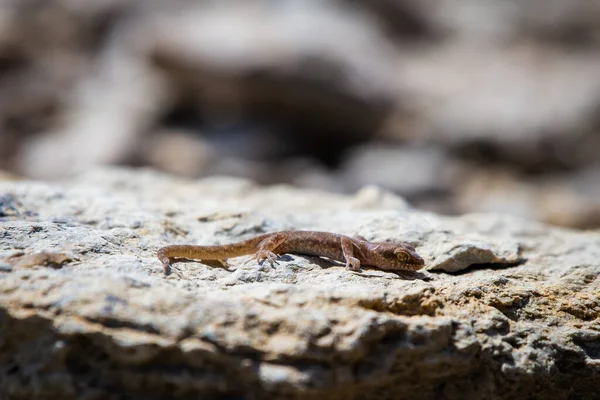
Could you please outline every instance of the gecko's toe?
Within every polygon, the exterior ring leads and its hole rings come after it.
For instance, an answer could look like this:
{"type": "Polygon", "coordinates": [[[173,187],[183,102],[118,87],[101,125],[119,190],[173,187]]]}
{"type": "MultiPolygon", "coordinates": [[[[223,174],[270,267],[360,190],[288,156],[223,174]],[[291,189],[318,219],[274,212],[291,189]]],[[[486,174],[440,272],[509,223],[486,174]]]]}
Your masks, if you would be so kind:
{"type": "Polygon", "coordinates": [[[269,254],[268,259],[271,266],[271,267],[275,267],[273,266],[278,265],[278,257],[273,254],[269,254]]]}

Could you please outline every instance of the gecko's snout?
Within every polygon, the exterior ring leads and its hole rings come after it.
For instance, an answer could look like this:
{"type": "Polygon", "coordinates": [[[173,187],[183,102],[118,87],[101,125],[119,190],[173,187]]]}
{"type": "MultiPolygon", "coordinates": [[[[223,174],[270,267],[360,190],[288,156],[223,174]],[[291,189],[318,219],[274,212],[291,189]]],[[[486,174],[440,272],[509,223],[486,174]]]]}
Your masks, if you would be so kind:
{"type": "Polygon", "coordinates": [[[419,255],[415,253],[412,258],[412,263],[422,265],[424,265],[425,262],[423,258],[419,255]]]}
{"type": "Polygon", "coordinates": [[[425,261],[420,255],[415,252],[417,251],[411,250],[413,251],[409,251],[409,255],[404,261],[408,269],[417,270],[421,269],[425,265],[425,261]]]}
{"type": "Polygon", "coordinates": [[[404,268],[410,270],[416,271],[419,270],[424,267],[425,263],[425,261],[420,257],[413,257],[409,262],[405,262],[403,265],[404,268]]]}
{"type": "Polygon", "coordinates": [[[416,253],[413,262],[414,264],[419,266],[419,269],[424,266],[425,262],[425,261],[422,257],[417,254],[416,253]]]}

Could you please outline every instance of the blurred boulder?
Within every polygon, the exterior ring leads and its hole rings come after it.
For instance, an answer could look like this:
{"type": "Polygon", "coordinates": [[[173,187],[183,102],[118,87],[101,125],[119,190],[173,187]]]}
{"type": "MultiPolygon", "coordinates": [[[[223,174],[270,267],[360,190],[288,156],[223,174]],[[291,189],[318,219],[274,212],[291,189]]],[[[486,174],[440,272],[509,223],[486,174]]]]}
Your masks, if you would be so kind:
{"type": "Polygon", "coordinates": [[[0,5],[0,167],[29,177],[54,178],[98,164],[148,165],[188,176],[235,174],[266,183],[287,182],[347,192],[367,184],[378,184],[409,198],[417,206],[452,213],[481,209],[511,212],[569,226],[599,226],[595,202],[568,184],[600,161],[600,2],[580,0],[441,1],[387,0],[365,3],[347,0],[269,2],[265,0],[217,2],[206,1],[116,0],[105,2],[62,0],[11,0],[0,5]],[[559,207],[564,213],[536,211],[528,194],[541,192],[548,203],[559,204],[567,197],[586,199],[576,207],[559,207]],[[478,203],[480,195],[466,196],[509,176],[514,185],[509,207],[503,191],[485,193],[489,201],[478,203]]]}

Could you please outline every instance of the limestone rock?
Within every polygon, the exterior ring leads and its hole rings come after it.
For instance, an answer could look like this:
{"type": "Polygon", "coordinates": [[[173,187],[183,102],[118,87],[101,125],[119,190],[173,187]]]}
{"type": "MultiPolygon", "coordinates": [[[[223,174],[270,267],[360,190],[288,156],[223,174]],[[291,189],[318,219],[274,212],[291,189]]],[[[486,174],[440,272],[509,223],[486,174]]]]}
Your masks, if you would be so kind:
{"type": "Polygon", "coordinates": [[[113,398],[126,394],[135,399],[181,398],[416,399],[456,399],[595,398],[600,382],[600,234],[552,228],[517,218],[482,213],[449,218],[408,208],[402,200],[373,187],[351,197],[281,186],[262,187],[241,179],[215,178],[195,181],[172,178],[149,171],[96,170],[60,183],[0,181],[0,399],[113,398]],[[166,277],[154,252],[162,245],[174,243],[224,243],[283,229],[323,230],[380,240],[401,240],[413,243],[426,261],[426,273],[408,278],[372,268],[350,273],[338,262],[289,254],[274,267],[257,265],[249,256],[231,259],[228,268],[215,268],[196,262],[175,263],[172,274],[166,277]]]}

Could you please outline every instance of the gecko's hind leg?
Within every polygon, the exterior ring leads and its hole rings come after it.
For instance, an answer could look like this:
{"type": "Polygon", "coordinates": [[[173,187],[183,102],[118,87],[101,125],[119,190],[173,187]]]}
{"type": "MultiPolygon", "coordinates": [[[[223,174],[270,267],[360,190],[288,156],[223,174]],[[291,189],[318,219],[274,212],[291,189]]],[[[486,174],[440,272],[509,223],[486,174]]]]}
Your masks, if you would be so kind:
{"type": "Polygon", "coordinates": [[[285,241],[285,235],[280,234],[276,234],[266,238],[258,245],[258,249],[255,255],[255,257],[259,265],[263,264],[266,259],[272,267],[277,263],[278,258],[279,260],[279,255],[275,253],[276,249],[285,241]]]}

